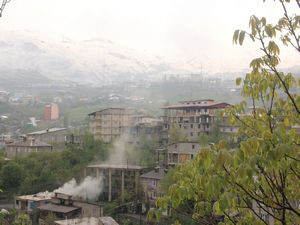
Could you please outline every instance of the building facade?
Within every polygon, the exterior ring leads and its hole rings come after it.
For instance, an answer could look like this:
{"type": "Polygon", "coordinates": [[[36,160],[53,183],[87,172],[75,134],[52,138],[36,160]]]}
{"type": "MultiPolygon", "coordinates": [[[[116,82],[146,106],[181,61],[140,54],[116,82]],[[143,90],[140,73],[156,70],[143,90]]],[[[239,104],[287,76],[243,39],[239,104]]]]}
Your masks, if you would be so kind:
{"type": "Polygon", "coordinates": [[[165,175],[167,171],[164,167],[156,167],[152,170],[141,175],[140,178],[141,185],[143,189],[143,194],[144,202],[150,206],[148,207],[154,207],[156,202],[157,198],[163,196],[163,194],[160,187],[160,182],[163,178],[165,175]]]}
{"type": "Polygon", "coordinates": [[[43,114],[44,120],[48,121],[55,120],[59,119],[59,108],[57,104],[56,103],[52,103],[50,104],[45,106],[44,111],[44,116],[43,114]]]}
{"type": "Polygon", "coordinates": [[[25,136],[30,139],[35,139],[40,141],[45,142],[49,144],[58,143],[62,143],[64,144],[66,142],[67,136],[69,133],[70,132],[66,129],[68,128],[49,128],[49,129],[37,131],[35,132],[29,133],[25,136]]]}
{"type": "Polygon", "coordinates": [[[99,139],[106,143],[110,143],[114,140],[120,138],[124,134],[129,133],[129,130],[132,125],[132,120],[133,110],[124,108],[109,108],[98,111],[89,114],[89,127],[90,131],[94,136],[95,139],[99,139]]]}
{"type": "Polygon", "coordinates": [[[16,156],[20,156],[29,154],[35,152],[41,152],[52,151],[53,149],[52,145],[46,143],[38,140],[32,139],[28,139],[26,138],[22,141],[6,145],[5,150],[6,155],[8,158],[12,158],[16,156]]]}
{"type": "Polygon", "coordinates": [[[157,153],[157,160],[158,164],[164,166],[168,167],[169,166],[173,166],[178,164],[182,164],[195,158],[195,157],[200,150],[201,146],[198,142],[176,142],[178,143],[169,144],[157,149],[156,151],[157,153]]]}
{"type": "Polygon", "coordinates": [[[232,132],[236,132],[237,128],[229,126],[227,120],[222,118],[218,115],[221,111],[230,106],[230,104],[222,102],[223,103],[218,103],[210,99],[205,100],[182,101],[175,105],[171,105],[163,107],[165,111],[163,118],[164,123],[162,136],[164,144],[168,144],[170,136],[170,130],[174,128],[179,130],[184,136],[187,141],[196,141],[202,133],[210,134],[213,130],[218,121],[220,132],[224,132],[228,133],[232,132]]]}
{"type": "Polygon", "coordinates": [[[101,164],[96,165],[90,165],[85,168],[84,173],[84,177],[89,176],[98,177],[103,176],[103,191],[100,196],[101,200],[110,202],[115,199],[121,196],[123,201],[125,191],[133,196],[137,196],[139,192],[139,178],[144,169],[140,166],[134,165],[121,165],[101,164]]]}

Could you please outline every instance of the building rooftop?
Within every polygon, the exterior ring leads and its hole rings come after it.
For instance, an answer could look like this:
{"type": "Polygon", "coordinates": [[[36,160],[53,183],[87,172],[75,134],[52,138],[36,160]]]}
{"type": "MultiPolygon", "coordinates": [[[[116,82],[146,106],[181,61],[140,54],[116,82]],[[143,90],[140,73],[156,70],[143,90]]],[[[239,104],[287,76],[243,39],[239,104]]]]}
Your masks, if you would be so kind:
{"type": "Polygon", "coordinates": [[[90,168],[94,168],[111,169],[125,169],[136,170],[140,170],[144,168],[142,167],[137,165],[123,164],[117,164],[119,165],[115,164],[116,165],[112,164],[98,164],[94,165],[90,165],[86,167],[90,168]]]}
{"type": "Polygon", "coordinates": [[[140,178],[153,179],[160,180],[164,177],[166,172],[165,173],[165,168],[161,167],[157,168],[155,168],[155,169],[141,175],[140,178]]]}
{"type": "Polygon", "coordinates": [[[164,146],[169,146],[177,144],[201,144],[197,141],[177,141],[179,142],[170,143],[164,146]]]}
{"type": "Polygon", "coordinates": [[[29,133],[26,135],[39,135],[47,133],[55,132],[60,131],[67,130],[67,128],[49,128],[49,129],[38,131],[29,133]]]}
{"type": "Polygon", "coordinates": [[[166,106],[162,107],[162,109],[177,109],[194,108],[224,108],[230,106],[230,104],[224,102],[218,103],[215,102],[210,100],[204,100],[206,101],[201,100],[203,101],[190,101],[180,102],[177,104],[166,106]]]}
{"type": "Polygon", "coordinates": [[[113,218],[109,217],[102,217],[98,218],[92,217],[88,217],[90,218],[85,218],[73,219],[63,220],[55,221],[56,224],[61,225],[97,225],[118,225],[118,224],[113,218]]]}
{"type": "Polygon", "coordinates": [[[28,195],[18,196],[16,198],[17,200],[21,200],[25,201],[28,200],[32,201],[36,201],[51,200],[53,196],[53,193],[49,192],[44,192],[36,194],[32,195],[28,195]]]}
{"type": "Polygon", "coordinates": [[[24,141],[21,141],[6,145],[9,147],[51,147],[51,145],[41,141],[34,139],[28,139],[24,141]]]}
{"type": "Polygon", "coordinates": [[[48,211],[60,213],[67,213],[80,209],[79,207],[69,206],[53,204],[54,203],[47,203],[49,204],[45,204],[38,207],[38,209],[45,211],[48,211]]]}
{"type": "MultiPolygon", "coordinates": [[[[89,115],[87,116],[94,115],[98,112],[101,112],[112,109],[112,110],[116,109],[114,110],[133,110],[130,108],[122,108],[112,107],[110,108],[106,108],[101,110],[95,111],[91,113],[87,114],[89,115]]],[[[132,114],[131,112],[130,114],[132,114]]]]}

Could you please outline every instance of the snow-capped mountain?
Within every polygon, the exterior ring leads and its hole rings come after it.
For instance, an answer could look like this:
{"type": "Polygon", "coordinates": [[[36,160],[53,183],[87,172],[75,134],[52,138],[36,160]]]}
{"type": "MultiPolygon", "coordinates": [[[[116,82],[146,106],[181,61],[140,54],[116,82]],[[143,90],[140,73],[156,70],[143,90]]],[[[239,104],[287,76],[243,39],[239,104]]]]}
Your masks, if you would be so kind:
{"type": "Polygon", "coordinates": [[[6,79],[20,77],[26,78],[28,75],[31,82],[42,79],[46,79],[46,83],[50,80],[72,82],[84,84],[96,84],[100,85],[117,80],[132,79],[143,74],[143,78],[148,76],[157,77],[165,74],[185,72],[177,64],[168,62],[165,58],[152,55],[144,51],[139,51],[114,43],[109,40],[99,38],[82,41],[74,41],[64,37],[44,37],[31,32],[19,31],[13,32],[3,32],[0,36],[0,82],[6,79]]]}

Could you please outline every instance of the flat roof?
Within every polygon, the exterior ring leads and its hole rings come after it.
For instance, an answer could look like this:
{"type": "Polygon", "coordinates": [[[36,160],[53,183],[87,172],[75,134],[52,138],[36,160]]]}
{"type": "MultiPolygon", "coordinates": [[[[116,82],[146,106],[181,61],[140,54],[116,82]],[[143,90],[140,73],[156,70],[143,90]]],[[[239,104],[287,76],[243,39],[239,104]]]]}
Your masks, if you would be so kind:
{"type": "Polygon", "coordinates": [[[60,131],[67,130],[67,128],[51,128],[47,129],[39,131],[29,133],[26,135],[38,135],[48,133],[60,131]]]}
{"type": "Polygon", "coordinates": [[[93,115],[98,112],[101,112],[112,109],[115,110],[113,109],[122,110],[132,110],[133,112],[133,109],[132,108],[128,108],[114,107],[109,107],[111,108],[107,108],[96,111],[93,112],[88,114],[89,115],[93,115]]]}
{"type": "Polygon", "coordinates": [[[89,217],[87,218],[83,218],[71,219],[55,221],[56,224],[61,225],[97,225],[118,225],[118,223],[111,217],[103,217],[97,218],[93,217],[89,217]]]}
{"type": "Polygon", "coordinates": [[[196,141],[177,141],[179,142],[170,143],[164,146],[169,146],[177,144],[199,144],[200,146],[200,143],[196,141]]]}
{"type": "Polygon", "coordinates": [[[44,211],[48,211],[62,213],[67,213],[80,209],[80,207],[69,206],[53,204],[54,203],[47,203],[49,204],[45,204],[38,207],[37,208],[44,211]]]}
{"type": "Polygon", "coordinates": [[[18,196],[17,195],[16,200],[31,201],[36,201],[51,200],[53,195],[53,193],[46,192],[48,193],[40,193],[32,195],[28,195],[18,196]]]}
{"type": "Polygon", "coordinates": [[[179,101],[179,103],[184,103],[199,102],[213,102],[216,100],[212,99],[201,99],[199,100],[189,100],[179,101]]]}
{"type": "Polygon", "coordinates": [[[86,167],[89,168],[94,168],[111,169],[125,169],[136,170],[140,170],[144,168],[142,167],[137,165],[121,164],[116,165],[118,164],[113,165],[115,164],[96,164],[94,165],[90,165],[86,167]]]}
{"type": "Polygon", "coordinates": [[[223,102],[221,103],[209,102],[206,104],[199,104],[195,102],[196,103],[188,104],[176,104],[162,107],[162,109],[178,109],[195,108],[224,108],[228,106],[230,106],[230,104],[223,102]]]}

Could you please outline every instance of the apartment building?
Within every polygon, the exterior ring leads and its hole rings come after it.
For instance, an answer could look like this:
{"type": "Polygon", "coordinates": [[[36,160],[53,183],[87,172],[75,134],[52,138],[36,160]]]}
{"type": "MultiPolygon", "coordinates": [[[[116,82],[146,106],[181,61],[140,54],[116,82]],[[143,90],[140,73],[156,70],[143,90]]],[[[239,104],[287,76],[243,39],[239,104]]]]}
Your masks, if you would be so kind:
{"type": "Polygon", "coordinates": [[[89,114],[89,124],[90,132],[94,135],[95,139],[99,139],[106,143],[110,143],[114,140],[118,138],[122,135],[128,132],[130,127],[132,123],[131,119],[133,114],[133,110],[125,108],[109,108],[94,112],[89,114]]]}
{"type": "MultiPolygon", "coordinates": [[[[165,109],[165,113],[163,117],[164,124],[163,131],[163,143],[165,144],[169,143],[170,129],[174,128],[179,129],[184,136],[187,141],[194,141],[203,133],[211,133],[216,123],[217,119],[218,112],[231,105],[223,102],[219,103],[211,99],[205,99],[207,100],[183,101],[179,102],[178,104],[166,106],[161,109],[165,109]]],[[[226,119],[221,118],[220,124],[220,132],[236,132],[237,128],[233,128],[229,126],[226,119]]]]}
{"type": "Polygon", "coordinates": [[[138,142],[141,137],[146,139],[149,140],[154,140],[160,143],[161,139],[162,124],[162,120],[159,119],[153,116],[138,115],[134,115],[132,118],[132,124],[130,128],[130,142],[134,143],[138,142]]]}

